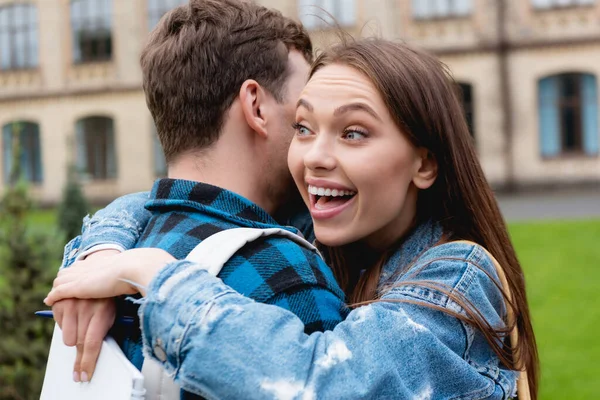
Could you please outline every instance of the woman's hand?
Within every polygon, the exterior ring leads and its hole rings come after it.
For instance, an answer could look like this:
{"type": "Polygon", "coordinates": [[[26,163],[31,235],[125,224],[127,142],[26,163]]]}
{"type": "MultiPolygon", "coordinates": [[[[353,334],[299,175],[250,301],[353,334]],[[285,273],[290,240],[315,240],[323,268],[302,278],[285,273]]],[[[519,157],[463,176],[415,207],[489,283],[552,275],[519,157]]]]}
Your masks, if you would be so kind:
{"type": "Polygon", "coordinates": [[[160,249],[148,248],[130,250],[110,257],[78,261],[68,268],[61,270],[54,281],[53,288],[44,301],[49,306],[62,299],[71,298],[89,299],[94,298],[106,298],[138,293],[145,295],[145,288],[153,278],[166,264],[176,260],[170,254],[160,249]]]}

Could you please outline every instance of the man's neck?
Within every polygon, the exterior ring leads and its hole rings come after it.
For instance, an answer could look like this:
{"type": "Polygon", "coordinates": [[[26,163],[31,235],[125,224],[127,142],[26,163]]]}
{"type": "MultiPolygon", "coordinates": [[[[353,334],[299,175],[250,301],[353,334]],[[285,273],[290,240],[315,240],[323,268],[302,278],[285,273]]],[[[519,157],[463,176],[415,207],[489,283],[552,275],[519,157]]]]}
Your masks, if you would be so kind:
{"type": "Polygon", "coordinates": [[[254,167],[243,157],[219,156],[211,151],[210,154],[189,154],[180,156],[178,160],[169,166],[168,177],[174,179],[180,179],[205,183],[225,189],[246,198],[265,210],[271,215],[274,211],[273,203],[261,195],[260,179],[257,179],[259,174],[258,170],[254,167]]]}

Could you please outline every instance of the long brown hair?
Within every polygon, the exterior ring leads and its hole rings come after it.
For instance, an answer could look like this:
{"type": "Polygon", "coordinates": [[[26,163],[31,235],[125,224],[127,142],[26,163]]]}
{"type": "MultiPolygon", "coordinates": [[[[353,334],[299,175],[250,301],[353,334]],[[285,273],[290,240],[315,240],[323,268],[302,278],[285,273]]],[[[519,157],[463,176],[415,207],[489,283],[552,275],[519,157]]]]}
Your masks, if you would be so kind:
{"type": "MultiPolygon", "coordinates": [[[[416,222],[432,220],[442,225],[446,241],[471,240],[486,248],[498,261],[505,272],[513,301],[507,301],[507,307],[512,307],[519,336],[519,341],[503,348],[501,344],[512,327],[497,329],[491,326],[472,304],[465,298],[444,290],[449,296],[466,310],[467,316],[435,307],[473,325],[480,330],[505,367],[515,370],[527,369],[532,399],[537,399],[539,364],[536,344],[526,297],[524,275],[512,245],[503,219],[491,189],[480,166],[456,90],[456,86],[446,66],[432,55],[406,45],[375,38],[357,39],[342,37],[342,41],[319,55],[313,64],[310,76],[323,67],[332,64],[342,64],[354,68],[368,77],[378,90],[396,124],[415,146],[428,149],[438,163],[438,177],[430,188],[419,193],[416,222]]],[[[382,266],[388,256],[383,253],[371,260],[357,257],[356,244],[339,248],[324,248],[335,273],[351,302],[361,305],[378,299],[377,287],[382,266]],[[361,277],[359,271],[366,266],[370,266],[361,277]]],[[[410,282],[424,286],[425,282],[410,282]]]]}

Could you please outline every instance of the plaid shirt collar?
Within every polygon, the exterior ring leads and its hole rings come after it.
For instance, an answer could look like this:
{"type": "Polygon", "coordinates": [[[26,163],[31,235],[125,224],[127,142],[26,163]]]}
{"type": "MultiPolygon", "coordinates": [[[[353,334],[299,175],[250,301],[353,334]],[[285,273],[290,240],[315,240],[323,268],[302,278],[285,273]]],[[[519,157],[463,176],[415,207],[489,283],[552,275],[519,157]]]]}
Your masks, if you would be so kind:
{"type": "Polygon", "coordinates": [[[153,186],[149,200],[146,204],[147,209],[154,212],[163,212],[167,209],[180,208],[193,209],[224,218],[246,225],[261,227],[281,227],[265,210],[243,197],[225,189],[204,183],[178,179],[164,179],[156,180],[153,186]]]}

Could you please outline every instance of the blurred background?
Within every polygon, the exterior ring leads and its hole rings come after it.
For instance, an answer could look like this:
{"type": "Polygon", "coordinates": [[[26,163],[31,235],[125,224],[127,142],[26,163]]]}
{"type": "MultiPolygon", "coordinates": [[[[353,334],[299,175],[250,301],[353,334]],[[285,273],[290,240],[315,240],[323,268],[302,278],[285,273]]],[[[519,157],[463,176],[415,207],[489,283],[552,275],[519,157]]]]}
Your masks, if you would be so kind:
{"type": "MultiPolygon", "coordinates": [[[[400,39],[431,51],[447,64],[457,82],[467,119],[487,178],[495,189],[527,277],[528,290],[542,363],[541,399],[590,399],[600,397],[600,388],[595,361],[600,358],[600,344],[595,331],[600,328],[600,300],[600,144],[598,86],[600,71],[600,0],[256,0],[302,22],[310,30],[317,50],[336,40],[331,17],[353,35],[400,39]]],[[[43,306],[40,302],[59,265],[63,242],[78,233],[82,215],[120,195],[149,189],[154,179],[166,175],[166,167],[154,125],[145,104],[138,58],[147,36],[166,11],[188,0],[0,0],[0,196],[0,374],[0,399],[35,399],[43,376],[50,322],[32,320],[30,312],[43,306]]]]}

